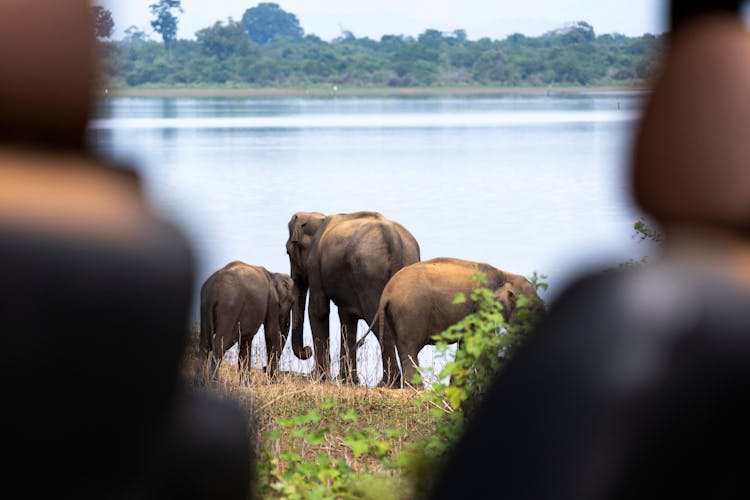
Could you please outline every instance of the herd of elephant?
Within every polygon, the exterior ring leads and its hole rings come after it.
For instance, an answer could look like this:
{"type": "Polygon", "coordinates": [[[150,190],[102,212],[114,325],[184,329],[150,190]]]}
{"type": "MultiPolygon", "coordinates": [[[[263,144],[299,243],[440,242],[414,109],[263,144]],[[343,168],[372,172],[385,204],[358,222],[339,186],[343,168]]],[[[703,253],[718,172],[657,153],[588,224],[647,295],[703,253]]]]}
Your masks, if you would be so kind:
{"type": "Polygon", "coordinates": [[[252,339],[260,326],[264,326],[267,357],[266,370],[271,376],[277,372],[279,359],[292,321],[292,351],[301,361],[315,356],[314,370],[323,381],[330,377],[329,314],[331,301],[337,306],[341,327],[341,350],[339,376],[346,382],[357,383],[357,323],[361,319],[368,323],[380,343],[383,369],[381,385],[402,388],[401,366],[404,380],[408,382],[417,371],[419,350],[434,342],[433,337],[472,312],[471,301],[453,304],[457,293],[469,294],[474,286],[472,278],[478,270],[487,276],[486,287],[495,291],[495,297],[503,304],[504,317],[511,325],[517,321],[517,297],[523,295],[531,300],[523,301],[524,307],[535,307],[542,304],[532,284],[523,276],[506,272],[484,263],[476,263],[454,258],[437,258],[421,262],[419,243],[406,228],[376,212],[360,212],[327,216],[317,212],[297,212],[291,217],[286,248],[290,263],[290,275],[270,272],[263,267],[234,261],[212,274],[202,286],[200,301],[200,367],[212,377],[226,350],[239,343],[239,366],[248,366],[252,339]],[[313,349],[303,343],[304,312],[309,290],[308,316],[313,338],[313,349]]]}

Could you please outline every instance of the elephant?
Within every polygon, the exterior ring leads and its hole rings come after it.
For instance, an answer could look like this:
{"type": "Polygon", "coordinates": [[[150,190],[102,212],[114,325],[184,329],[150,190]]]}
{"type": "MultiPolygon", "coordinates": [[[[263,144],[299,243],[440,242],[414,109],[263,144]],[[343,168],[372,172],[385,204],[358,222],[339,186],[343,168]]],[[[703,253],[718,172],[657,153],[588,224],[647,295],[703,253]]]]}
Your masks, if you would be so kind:
{"type": "Polygon", "coordinates": [[[200,317],[201,323],[199,349],[199,370],[203,369],[210,355],[210,377],[214,378],[216,369],[226,351],[239,341],[240,350],[238,362],[241,369],[249,364],[251,343],[262,323],[264,327],[267,355],[265,372],[271,376],[276,375],[279,360],[290,326],[290,313],[297,296],[295,284],[288,274],[273,273],[261,266],[250,265],[240,261],[233,261],[212,274],[202,285],[200,295],[200,317]]]}
{"type": "Polygon", "coordinates": [[[311,347],[303,345],[303,327],[306,295],[309,289],[309,317],[312,333],[315,358],[314,370],[322,380],[330,377],[329,330],[330,301],[337,305],[341,326],[341,351],[339,376],[347,383],[358,383],[356,356],[356,327],[359,319],[369,322],[377,311],[382,290],[391,277],[402,268],[420,261],[420,247],[414,236],[400,224],[386,218],[378,212],[364,211],[326,216],[318,212],[296,212],[288,223],[289,235],[286,247],[290,262],[291,276],[297,287],[297,301],[293,310],[292,345],[293,354],[303,360],[312,356],[311,347]]]}
{"type": "MultiPolygon", "coordinates": [[[[473,305],[471,301],[454,304],[454,300],[458,293],[463,293],[468,298],[474,286],[473,276],[480,270],[487,276],[487,282],[484,286],[494,291],[496,299],[503,304],[503,314],[508,324],[517,324],[519,320],[517,302],[518,295],[523,295],[530,299],[526,307],[535,308],[544,307],[532,284],[523,276],[503,271],[485,263],[479,263],[453,258],[442,257],[419,262],[405,267],[394,275],[383,290],[377,314],[372,320],[373,324],[378,321],[380,326],[379,341],[381,345],[384,375],[380,385],[400,388],[402,384],[396,359],[397,348],[405,383],[410,381],[417,370],[419,352],[427,344],[435,345],[433,336],[443,331],[472,312],[473,305]]],[[[361,346],[370,331],[379,331],[371,327],[359,341],[361,346]]]]}

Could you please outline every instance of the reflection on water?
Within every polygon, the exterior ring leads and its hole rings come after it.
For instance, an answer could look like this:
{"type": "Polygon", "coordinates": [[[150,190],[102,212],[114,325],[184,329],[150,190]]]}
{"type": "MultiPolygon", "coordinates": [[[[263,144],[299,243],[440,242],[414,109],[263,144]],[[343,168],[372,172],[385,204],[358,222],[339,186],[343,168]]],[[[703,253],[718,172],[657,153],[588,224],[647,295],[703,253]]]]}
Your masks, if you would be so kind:
{"type": "Polygon", "coordinates": [[[97,119],[92,122],[92,129],[158,129],[162,130],[183,129],[285,129],[303,128],[307,129],[328,128],[447,128],[512,127],[528,125],[542,125],[633,121],[638,114],[634,111],[597,110],[599,111],[586,111],[547,112],[543,111],[527,112],[454,113],[446,114],[424,113],[358,114],[320,115],[316,116],[302,115],[235,117],[206,117],[188,118],[184,117],[97,119]]]}
{"type": "MultiPolygon", "coordinates": [[[[615,263],[642,255],[646,251],[630,236],[638,215],[627,197],[626,168],[630,135],[643,96],[635,93],[557,95],[522,95],[488,98],[349,98],[207,99],[113,98],[102,102],[89,136],[99,152],[132,164],[142,175],[153,204],[181,224],[199,253],[197,289],[209,274],[234,259],[288,273],[289,265],[284,247],[289,217],[298,210],[332,213],[375,210],[405,225],[420,242],[423,259],[446,256],[489,262],[499,268],[528,276],[536,271],[549,276],[549,300],[582,268],[615,263]]],[[[359,357],[369,364],[364,374],[376,380],[379,348],[373,336],[359,357]]],[[[281,366],[305,372],[312,363],[296,360],[287,347],[281,366]]],[[[338,316],[331,308],[332,354],[339,353],[338,316]]],[[[432,351],[428,347],[420,357],[428,367],[432,351]]],[[[255,339],[262,350],[262,334],[255,339]]]]}

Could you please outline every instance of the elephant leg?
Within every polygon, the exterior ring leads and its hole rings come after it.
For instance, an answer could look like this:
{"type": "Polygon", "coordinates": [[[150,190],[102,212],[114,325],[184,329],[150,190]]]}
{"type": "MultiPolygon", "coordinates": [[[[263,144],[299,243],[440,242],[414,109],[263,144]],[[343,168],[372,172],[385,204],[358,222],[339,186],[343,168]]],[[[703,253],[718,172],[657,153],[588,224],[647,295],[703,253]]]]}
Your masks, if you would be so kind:
{"type": "Polygon", "coordinates": [[[210,358],[212,354],[211,355],[210,345],[200,345],[195,362],[193,376],[193,383],[199,386],[205,384],[208,379],[209,372],[207,372],[210,358]]]}
{"type": "Polygon", "coordinates": [[[404,388],[409,384],[413,384],[412,380],[415,374],[417,374],[419,365],[418,356],[418,352],[411,352],[405,349],[403,353],[399,352],[399,356],[403,373],[404,388]]]}
{"type": "Polygon", "coordinates": [[[207,352],[205,357],[201,357],[200,374],[201,379],[202,383],[208,382],[215,378],[215,375],[217,371],[217,363],[214,354],[213,349],[209,349],[207,352]]]}
{"type": "Polygon", "coordinates": [[[223,361],[224,354],[228,348],[224,344],[231,341],[230,348],[235,340],[231,338],[231,334],[227,334],[226,337],[231,340],[225,342],[225,334],[218,334],[213,337],[209,367],[209,375],[210,379],[214,379],[218,378],[219,370],[223,361]]]}
{"type": "Polygon", "coordinates": [[[385,387],[394,388],[401,388],[401,375],[398,364],[398,359],[396,349],[396,331],[392,324],[392,320],[386,316],[377,320],[381,323],[374,328],[380,327],[380,335],[381,353],[383,369],[383,376],[380,385],[385,387]]]}
{"type": "Polygon", "coordinates": [[[329,298],[319,291],[315,292],[311,291],[309,303],[309,316],[312,332],[315,362],[315,371],[322,380],[328,380],[330,376],[329,324],[330,306],[329,298]]]}
{"type": "Polygon", "coordinates": [[[358,384],[356,341],[358,318],[339,309],[339,315],[341,326],[341,343],[339,361],[339,377],[346,383],[358,384]]]}
{"type": "Polygon", "coordinates": [[[270,307],[264,323],[264,333],[266,345],[267,358],[265,372],[271,380],[275,380],[278,371],[279,361],[283,346],[283,339],[280,332],[280,327],[278,317],[278,307],[270,307]]]}
{"type": "Polygon", "coordinates": [[[248,383],[248,370],[250,369],[252,340],[255,335],[242,335],[239,339],[238,369],[241,383],[248,383]]]}
{"type": "Polygon", "coordinates": [[[390,388],[401,388],[401,375],[397,359],[398,359],[395,351],[395,347],[391,346],[391,353],[386,353],[386,355],[382,356],[383,368],[383,375],[380,386],[390,388]]]}

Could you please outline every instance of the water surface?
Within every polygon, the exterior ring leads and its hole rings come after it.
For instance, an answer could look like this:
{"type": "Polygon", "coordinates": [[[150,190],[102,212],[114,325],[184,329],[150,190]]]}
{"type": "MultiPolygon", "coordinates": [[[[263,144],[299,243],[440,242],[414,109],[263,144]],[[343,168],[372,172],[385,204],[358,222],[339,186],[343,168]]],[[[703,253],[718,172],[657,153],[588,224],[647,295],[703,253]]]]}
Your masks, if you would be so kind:
{"type": "MultiPolygon", "coordinates": [[[[580,271],[640,257],[645,251],[632,236],[632,225],[639,215],[629,199],[626,171],[632,130],[642,102],[642,94],[624,92],[553,95],[513,95],[496,97],[288,98],[111,98],[101,103],[98,118],[91,125],[91,137],[96,150],[132,165],[141,175],[154,207],[178,222],[198,252],[198,287],[212,272],[235,259],[280,272],[290,272],[284,246],[289,218],[295,211],[318,211],[329,214],[373,209],[405,225],[419,241],[423,259],[446,256],[487,262],[505,270],[528,276],[535,272],[547,275],[550,288],[544,297],[550,301],[580,271]]],[[[379,347],[372,337],[361,354],[370,382],[378,377],[379,347]]],[[[281,366],[307,372],[311,362],[298,362],[287,346],[281,366]]],[[[338,317],[331,308],[332,351],[338,353],[338,317]]],[[[420,354],[421,363],[432,363],[431,349],[420,354]]],[[[256,346],[264,350],[262,335],[256,336],[256,346]]]]}

